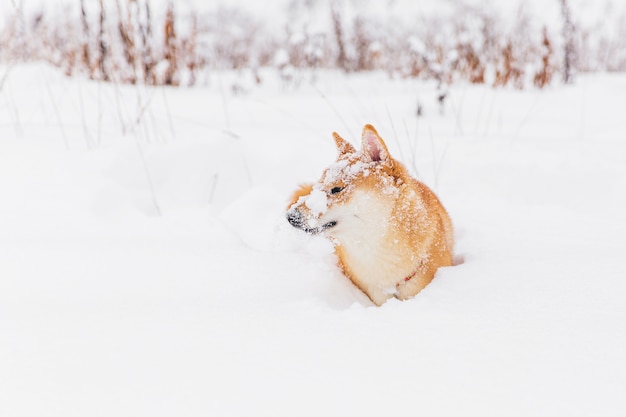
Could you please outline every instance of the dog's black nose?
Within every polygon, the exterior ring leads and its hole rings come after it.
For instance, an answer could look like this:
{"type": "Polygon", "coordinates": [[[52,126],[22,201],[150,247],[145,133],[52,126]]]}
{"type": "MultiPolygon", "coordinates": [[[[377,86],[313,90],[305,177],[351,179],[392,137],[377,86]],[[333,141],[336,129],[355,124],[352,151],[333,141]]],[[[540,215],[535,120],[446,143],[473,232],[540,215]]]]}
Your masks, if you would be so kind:
{"type": "Polygon", "coordinates": [[[303,224],[302,217],[299,211],[295,210],[292,210],[286,213],[286,215],[287,221],[294,227],[301,229],[303,224]]]}

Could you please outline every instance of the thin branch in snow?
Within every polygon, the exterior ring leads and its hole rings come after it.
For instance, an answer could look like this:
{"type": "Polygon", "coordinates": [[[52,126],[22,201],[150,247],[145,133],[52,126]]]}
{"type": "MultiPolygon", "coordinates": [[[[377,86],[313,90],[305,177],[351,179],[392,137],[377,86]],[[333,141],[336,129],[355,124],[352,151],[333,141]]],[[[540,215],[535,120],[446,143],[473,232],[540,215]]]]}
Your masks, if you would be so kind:
{"type": "Polygon", "coordinates": [[[50,83],[44,80],[43,85],[44,83],[50,101],[52,105],[56,118],[57,118],[58,126],[60,130],[63,137],[66,150],[70,149],[69,141],[67,136],[62,118],[60,113],[58,104],[54,98],[54,95],[50,87],[50,83]]]}

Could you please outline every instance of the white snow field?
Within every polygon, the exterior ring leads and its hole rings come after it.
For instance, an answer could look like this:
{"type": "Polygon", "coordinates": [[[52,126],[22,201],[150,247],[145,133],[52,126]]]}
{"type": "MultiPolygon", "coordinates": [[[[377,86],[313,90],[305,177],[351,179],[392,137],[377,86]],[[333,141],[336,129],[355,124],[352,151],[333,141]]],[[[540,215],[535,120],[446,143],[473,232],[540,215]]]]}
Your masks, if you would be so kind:
{"type": "Polygon", "coordinates": [[[575,85],[522,91],[461,84],[451,88],[441,109],[434,83],[388,78],[385,74],[347,75],[339,73],[297,74],[298,88],[265,72],[260,86],[247,73],[212,73],[206,87],[171,89],[112,85],[67,78],[45,65],[0,66],[0,325],[0,415],[4,417],[313,416],[618,416],[626,415],[626,160],[625,75],[580,75],[575,85]],[[456,226],[458,265],[440,270],[431,284],[411,301],[392,300],[378,309],[340,273],[330,244],[322,237],[312,237],[291,228],[283,218],[290,192],[303,182],[316,180],[337,155],[330,133],[335,130],[357,145],[364,123],[373,123],[392,151],[440,195],[456,226]],[[419,100],[424,115],[415,117],[419,100]]]}

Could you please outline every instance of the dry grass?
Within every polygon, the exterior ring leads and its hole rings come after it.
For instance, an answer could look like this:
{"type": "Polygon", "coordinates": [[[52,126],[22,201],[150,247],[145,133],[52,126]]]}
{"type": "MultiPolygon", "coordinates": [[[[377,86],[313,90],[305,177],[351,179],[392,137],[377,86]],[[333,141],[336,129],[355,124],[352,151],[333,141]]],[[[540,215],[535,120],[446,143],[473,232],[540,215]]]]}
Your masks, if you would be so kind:
{"type": "Polygon", "coordinates": [[[559,72],[567,79],[575,69],[626,70],[626,53],[608,55],[606,51],[624,51],[620,38],[610,42],[571,26],[571,12],[568,8],[567,35],[564,43],[558,28],[552,32],[547,28],[536,29],[521,10],[514,27],[506,29],[494,11],[462,6],[451,19],[423,18],[410,28],[362,16],[347,17],[337,2],[327,5],[328,31],[309,32],[305,27],[271,32],[262,22],[240,10],[223,9],[204,15],[179,15],[172,2],[159,14],[152,11],[150,0],[117,0],[112,8],[109,2],[76,0],[76,10],[69,6],[59,12],[25,16],[20,10],[0,24],[0,62],[43,60],[62,68],[68,76],[82,74],[92,79],[122,83],[154,85],[194,85],[204,70],[274,67],[285,77],[290,77],[295,68],[336,68],[347,72],[381,70],[393,76],[434,79],[443,84],[465,82],[522,88],[533,85],[540,89],[550,84],[559,72]],[[554,44],[564,44],[566,48],[555,48],[554,44]],[[579,50],[576,62],[571,58],[579,50]]]}

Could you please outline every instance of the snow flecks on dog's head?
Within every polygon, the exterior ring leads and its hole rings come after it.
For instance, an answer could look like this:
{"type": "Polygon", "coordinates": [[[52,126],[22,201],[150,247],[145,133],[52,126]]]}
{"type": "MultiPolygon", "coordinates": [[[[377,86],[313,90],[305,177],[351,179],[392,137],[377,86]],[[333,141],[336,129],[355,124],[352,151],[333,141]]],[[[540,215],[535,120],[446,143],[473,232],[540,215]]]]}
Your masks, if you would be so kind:
{"type": "Polygon", "coordinates": [[[321,178],[316,184],[303,187],[294,195],[290,208],[296,209],[300,206],[311,218],[320,218],[324,216],[331,205],[347,201],[350,197],[355,186],[366,181],[371,192],[378,192],[390,196],[399,194],[399,188],[402,184],[402,175],[398,175],[403,170],[402,166],[392,159],[385,144],[376,131],[371,125],[365,125],[362,136],[362,144],[361,149],[357,149],[337,133],[333,133],[338,152],[337,160],[326,168],[321,178]]]}
{"type": "Polygon", "coordinates": [[[328,193],[328,198],[343,200],[350,191],[351,185],[358,179],[365,179],[371,174],[375,174],[376,184],[370,183],[381,192],[388,195],[397,193],[397,188],[400,184],[397,170],[402,168],[391,157],[383,140],[371,125],[364,125],[361,148],[359,151],[337,133],[332,133],[339,153],[337,160],[327,168],[316,186],[320,187],[328,193]],[[329,191],[334,190],[342,190],[342,196],[335,196],[329,191]]]}
{"type": "Polygon", "coordinates": [[[329,167],[327,169],[322,177],[321,185],[331,185],[338,182],[342,182],[347,185],[359,176],[367,177],[372,171],[384,171],[393,176],[395,165],[393,160],[389,154],[386,145],[373,126],[368,124],[363,127],[361,148],[358,152],[353,145],[352,145],[335,132],[332,133],[338,150],[338,154],[337,161],[329,167]]]}
{"type": "Polygon", "coordinates": [[[381,206],[379,196],[384,195],[390,204],[398,198],[405,178],[403,166],[391,158],[383,141],[369,124],[363,130],[362,147],[358,150],[336,133],[332,133],[339,152],[336,161],[328,166],[317,183],[302,187],[294,195],[286,217],[293,226],[313,234],[329,231],[329,236],[353,225],[356,218],[360,224],[370,217],[368,213],[377,211],[381,206]]]}
{"type": "Polygon", "coordinates": [[[364,162],[358,153],[354,153],[352,154],[344,155],[344,157],[328,167],[323,175],[321,182],[324,185],[330,185],[341,181],[345,183],[349,183],[361,173],[366,177],[369,173],[368,169],[372,167],[374,164],[364,162]]]}
{"type": "Polygon", "coordinates": [[[304,203],[308,208],[313,216],[317,217],[327,212],[328,207],[328,203],[327,194],[317,184],[311,191],[304,201],[304,203]]]}

